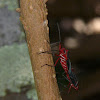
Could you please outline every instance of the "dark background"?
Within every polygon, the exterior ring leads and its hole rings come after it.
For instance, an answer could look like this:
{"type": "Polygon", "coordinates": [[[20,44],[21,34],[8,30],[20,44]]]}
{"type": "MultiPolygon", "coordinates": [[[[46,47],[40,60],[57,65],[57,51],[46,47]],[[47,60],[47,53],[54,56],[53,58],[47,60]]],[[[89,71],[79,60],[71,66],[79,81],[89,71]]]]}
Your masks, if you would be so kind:
{"type": "MultiPolygon", "coordinates": [[[[77,77],[79,81],[79,89],[80,90],[76,91],[72,88],[69,94],[68,93],[68,83],[66,79],[62,76],[63,70],[59,62],[57,65],[56,69],[57,77],[61,95],[62,95],[63,100],[98,100],[100,99],[99,94],[100,96],[100,81],[99,77],[100,73],[100,25],[100,0],[50,0],[47,2],[48,14],[48,22],[50,33],[50,40],[52,49],[57,49],[59,45],[55,45],[59,40],[58,32],[57,23],[59,23],[61,34],[62,45],[67,49],[69,49],[69,53],[71,62],[74,69],[77,77]]],[[[23,47],[20,45],[26,44],[25,37],[22,26],[19,20],[19,15],[15,10],[18,6],[18,2],[15,0],[8,0],[9,2],[8,4],[6,0],[1,0],[0,3],[0,49],[0,53],[3,53],[2,48],[5,48],[6,45],[8,49],[9,48],[16,44],[17,45],[23,47]]],[[[0,100],[27,100],[32,98],[31,93],[29,93],[28,97],[26,94],[29,90],[33,89],[32,84],[29,83],[25,85],[24,84],[20,85],[21,92],[13,92],[9,89],[5,87],[6,94],[5,96],[1,96],[0,100]]],[[[6,56],[3,60],[1,56],[0,60],[1,58],[3,62],[0,62],[0,71],[3,72],[1,70],[4,65],[1,65],[5,63],[1,63],[6,61],[7,60],[8,62],[5,66],[6,67],[10,61],[9,62],[9,57],[7,59],[7,56],[4,52],[5,57],[6,56]]],[[[17,54],[17,52],[12,49],[11,50],[17,54]]],[[[20,54],[18,58],[22,59],[20,54]]],[[[57,59],[54,55],[54,61],[57,59]]],[[[0,88],[2,88],[3,81],[2,83],[0,88]]],[[[35,98],[33,98],[33,100],[38,100],[35,98]]],[[[28,53],[27,49],[26,47],[27,55],[28,53]]],[[[13,56],[12,54],[10,57],[12,58],[13,56]]],[[[11,67],[10,63],[8,67],[11,67]]],[[[17,65],[19,66],[23,66],[23,64],[21,65],[17,65]]],[[[23,52],[25,49],[22,48],[23,52]]],[[[0,77],[4,79],[3,77],[4,76],[0,77]]],[[[36,97],[36,95],[33,96],[36,97]]]]}

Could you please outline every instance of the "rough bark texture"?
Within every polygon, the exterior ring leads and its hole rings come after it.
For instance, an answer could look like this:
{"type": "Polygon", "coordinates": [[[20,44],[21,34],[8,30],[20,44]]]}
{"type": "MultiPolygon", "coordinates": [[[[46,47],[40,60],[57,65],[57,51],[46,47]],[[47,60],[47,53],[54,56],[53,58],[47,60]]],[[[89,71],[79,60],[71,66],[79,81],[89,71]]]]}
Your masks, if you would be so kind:
{"type": "Polygon", "coordinates": [[[49,29],[47,25],[48,25],[47,14],[46,4],[46,0],[20,0],[20,5],[21,9],[19,10],[18,10],[21,14],[21,15],[20,19],[23,24],[24,28],[26,32],[27,41],[30,55],[33,71],[34,75],[35,83],[39,100],[59,100],[61,99],[59,93],[59,91],[55,75],[55,72],[53,67],[48,66],[40,67],[45,64],[53,65],[53,59],[51,54],[43,53],[39,54],[40,52],[49,51],[51,50],[49,43],[46,41],[49,41],[49,29]]]}

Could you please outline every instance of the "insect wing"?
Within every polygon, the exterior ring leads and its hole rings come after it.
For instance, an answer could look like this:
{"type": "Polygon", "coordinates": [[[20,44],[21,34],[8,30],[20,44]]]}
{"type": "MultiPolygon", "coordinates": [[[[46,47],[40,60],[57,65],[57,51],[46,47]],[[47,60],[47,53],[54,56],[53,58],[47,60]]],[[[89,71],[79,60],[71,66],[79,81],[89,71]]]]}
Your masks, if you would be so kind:
{"type": "Polygon", "coordinates": [[[71,82],[71,84],[73,84],[76,88],[78,84],[78,81],[75,74],[73,73],[75,72],[72,72],[70,59],[68,58],[67,60],[68,72],[71,82]]]}
{"type": "Polygon", "coordinates": [[[78,84],[78,81],[75,74],[74,74],[72,71],[69,75],[70,78],[72,83],[76,88],[78,84]]]}

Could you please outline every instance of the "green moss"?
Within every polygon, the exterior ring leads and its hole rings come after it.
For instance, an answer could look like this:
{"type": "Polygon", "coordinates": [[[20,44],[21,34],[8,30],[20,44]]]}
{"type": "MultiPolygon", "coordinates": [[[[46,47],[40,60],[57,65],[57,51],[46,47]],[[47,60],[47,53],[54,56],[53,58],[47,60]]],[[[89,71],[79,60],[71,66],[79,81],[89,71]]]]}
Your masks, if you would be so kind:
{"type": "MultiPolygon", "coordinates": [[[[0,48],[0,96],[5,96],[6,94],[6,92],[5,92],[7,89],[11,91],[11,92],[15,92],[20,93],[21,89],[21,87],[31,85],[33,88],[28,91],[26,92],[28,93],[26,93],[29,98],[37,98],[36,93],[34,86],[34,83],[32,70],[31,63],[29,58],[27,46],[28,45],[24,44],[19,45],[15,44],[11,46],[5,46],[0,48]]],[[[38,99],[33,99],[36,100],[38,99]]]]}
{"type": "Polygon", "coordinates": [[[18,1],[16,0],[0,0],[0,7],[2,7],[7,6],[9,10],[14,10],[14,9],[18,8],[18,1]]]}

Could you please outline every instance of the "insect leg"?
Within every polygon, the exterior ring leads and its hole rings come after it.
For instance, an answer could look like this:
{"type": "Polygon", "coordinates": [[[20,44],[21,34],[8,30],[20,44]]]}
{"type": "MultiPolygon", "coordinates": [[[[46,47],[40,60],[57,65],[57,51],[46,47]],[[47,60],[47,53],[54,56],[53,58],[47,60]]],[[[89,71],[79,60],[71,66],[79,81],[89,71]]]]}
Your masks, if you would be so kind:
{"type": "Polygon", "coordinates": [[[59,57],[56,61],[54,66],[56,66],[57,63],[60,58],[59,57]]]}
{"type": "Polygon", "coordinates": [[[68,92],[69,93],[71,89],[72,86],[70,85],[68,92]]]}
{"type": "Polygon", "coordinates": [[[57,63],[60,58],[58,58],[54,66],[46,64],[45,64],[42,66],[41,67],[45,66],[45,65],[53,67],[55,67],[57,63]]]}
{"type": "MultiPolygon", "coordinates": [[[[40,54],[44,53],[51,54],[53,53],[51,51],[47,51],[43,52],[37,53],[40,54]]],[[[54,66],[47,64],[45,64],[40,67],[42,67],[47,65],[48,66],[54,67],[54,66]]]]}
{"type": "Polygon", "coordinates": [[[69,88],[70,84],[70,82],[68,85],[69,88]]]}
{"type": "Polygon", "coordinates": [[[55,56],[60,56],[56,54],[55,54],[55,56]]]}
{"type": "Polygon", "coordinates": [[[54,67],[54,66],[46,64],[45,64],[40,67],[42,67],[47,65],[48,66],[54,67]]]}
{"type": "Polygon", "coordinates": [[[38,53],[39,54],[45,53],[52,54],[52,52],[50,51],[46,51],[38,53]]]}

